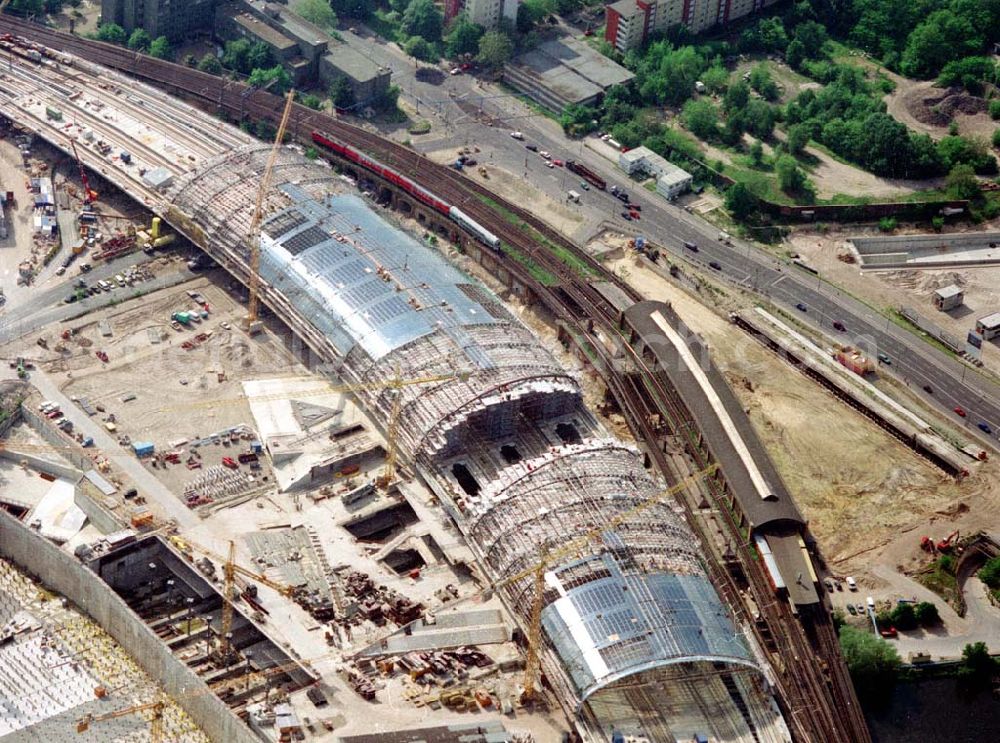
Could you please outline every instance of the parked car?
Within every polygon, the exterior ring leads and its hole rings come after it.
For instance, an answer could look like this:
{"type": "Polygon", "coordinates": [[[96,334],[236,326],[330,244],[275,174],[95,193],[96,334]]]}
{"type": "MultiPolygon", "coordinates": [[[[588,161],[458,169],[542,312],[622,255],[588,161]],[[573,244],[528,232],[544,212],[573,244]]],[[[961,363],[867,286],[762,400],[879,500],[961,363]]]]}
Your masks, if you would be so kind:
{"type": "Polygon", "coordinates": [[[878,360],[884,364],[891,365],[891,359],[887,354],[883,353],[878,353],[878,360]]]}
{"type": "Polygon", "coordinates": [[[796,308],[800,311],[803,312],[807,312],[808,308],[806,304],[800,302],[796,304],[796,308]]]}
{"type": "Polygon", "coordinates": [[[547,160],[551,160],[551,156],[549,152],[545,151],[539,151],[539,155],[543,158],[547,160]]]}
{"type": "Polygon", "coordinates": [[[933,394],[933,388],[929,385],[923,385],[922,389],[927,393],[929,394],[933,394]]]}
{"type": "Polygon", "coordinates": [[[716,261],[710,261],[709,264],[710,267],[715,270],[720,271],[722,270],[722,267],[720,263],[716,261]]]}
{"type": "Polygon", "coordinates": [[[538,152],[538,148],[537,145],[532,144],[529,144],[525,145],[526,149],[533,152],[538,152]]]}
{"type": "Polygon", "coordinates": [[[510,134],[511,137],[517,140],[523,140],[524,136],[522,132],[518,131],[512,131],[510,134]]]}
{"type": "Polygon", "coordinates": [[[857,591],[857,583],[855,579],[851,576],[847,576],[844,581],[847,583],[848,587],[851,591],[857,591]]]}
{"type": "Polygon", "coordinates": [[[630,215],[627,211],[623,211],[620,213],[621,217],[627,221],[631,221],[632,217],[630,215]]]}
{"type": "Polygon", "coordinates": [[[694,252],[698,252],[699,248],[695,243],[688,241],[683,241],[683,245],[685,248],[694,252]]]}
{"type": "Polygon", "coordinates": [[[986,434],[992,434],[992,430],[990,426],[985,422],[979,422],[976,426],[986,434]]]}
{"type": "Polygon", "coordinates": [[[584,190],[589,191],[590,189],[590,185],[585,181],[581,181],[580,183],[580,187],[584,190]]]}
{"type": "Polygon", "coordinates": [[[954,412],[961,417],[965,418],[967,414],[966,413],[962,407],[958,406],[954,407],[954,412]]]}
{"type": "Polygon", "coordinates": [[[555,166],[563,167],[564,166],[564,162],[562,160],[558,159],[553,159],[552,162],[555,166]]]}
{"type": "Polygon", "coordinates": [[[846,607],[848,611],[851,615],[857,615],[857,612],[853,604],[847,603],[846,607]]]}

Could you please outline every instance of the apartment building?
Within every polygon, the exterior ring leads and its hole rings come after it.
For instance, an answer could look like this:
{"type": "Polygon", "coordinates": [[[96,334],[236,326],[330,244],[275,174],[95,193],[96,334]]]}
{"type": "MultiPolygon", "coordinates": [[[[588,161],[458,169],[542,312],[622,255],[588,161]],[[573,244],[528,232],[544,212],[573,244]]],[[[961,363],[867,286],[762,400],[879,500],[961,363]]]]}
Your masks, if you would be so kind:
{"type": "Polygon", "coordinates": [[[138,28],[143,28],[154,38],[165,35],[171,42],[183,39],[193,32],[211,27],[215,10],[220,0],[101,0],[101,24],[114,23],[120,25],[129,33],[138,28]]]}
{"type": "Polygon", "coordinates": [[[606,20],[605,39],[621,52],[644,44],[651,32],[665,30],[676,25],[685,25],[692,33],[700,33],[718,25],[723,25],[775,4],[779,0],[620,0],[606,7],[606,20]]]}
{"type": "Polygon", "coordinates": [[[501,19],[505,18],[512,22],[516,20],[520,0],[446,0],[444,6],[446,23],[463,11],[471,22],[478,24],[489,30],[494,30],[499,26],[501,19]]]}

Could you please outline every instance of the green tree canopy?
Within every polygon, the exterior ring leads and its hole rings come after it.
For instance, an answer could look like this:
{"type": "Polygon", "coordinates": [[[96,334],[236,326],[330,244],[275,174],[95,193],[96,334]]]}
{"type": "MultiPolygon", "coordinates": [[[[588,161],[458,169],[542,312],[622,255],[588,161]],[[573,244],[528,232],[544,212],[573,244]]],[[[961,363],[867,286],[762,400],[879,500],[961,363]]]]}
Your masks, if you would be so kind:
{"type": "Polygon", "coordinates": [[[154,57],[161,59],[170,59],[172,55],[172,48],[166,36],[159,36],[150,43],[149,48],[149,54],[154,57]]]}
{"type": "Polygon", "coordinates": [[[479,42],[479,50],[477,58],[481,63],[493,69],[497,69],[503,66],[511,57],[513,53],[513,43],[507,35],[501,32],[488,32],[483,35],[479,42]]]}
{"type": "Polygon", "coordinates": [[[809,126],[805,124],[796,124],[788,128],[787,135],[787,147],[789,152],[793,155],[798,155],[802,153],[807,145],[811,137],[811,130],[809,126]]]}
{"type": "Polygon", "coordinates": [[[329,0],[296,0],[292,7],[294,11],[308,21],[325,30],[332,31],[336,29],[338,22],[337,16],[329,0]]]}
{"type": "Polygon", "coordinates": [[[1000,557],[996,557],[988,560],[978,572],[977,575],[982,582],[992,589],[1000,589],[1000,557]]]}
{"type": "Polygon", "coordinates": [[[975,199],[980,193],[980,189],[973,167],[967,164],[958,164],[951,169],[947,177],[947,189],[950,196],[959,199],[975,199]]]}
{"type": "Polygon", "coordinates": [[[895,648],[882,639],[868,632],[847,625],[841,628],[839,637],[842,651],[852,678],[862,698],[869,695],[878,695],[887,691],[894,685],[901,660],[895,648]]]}
{"type": "Polygon", "coordinates": [[[113,23],[108,23],[100,26],[95,35],[98,40],[120,45],[124,45],[128,38],[126,32],[120,25],[113,23]]]}
{"type": "Polygon", "coordinates": [[[718,115],[714,106],[707,100],[702,99],[688,101],[683,108],[683,116],[684,122],[689,131],[700,139],[709,140],[717,136],[718,132],[718,115]]]}
{"type": "Polygon", "coordinates": [[[724,202],[726,208],[735,219],[740,220],[745,220],[753,214],[757,208],[757,199],[749,189],[742,182],[736,182],[728,188],[725,194],[724,202]]]}
{"type": "Polygon", "coordinates": [[[424,61],[435,61],[437,57],[434,46],[421,36],[411,36],[403,45],[403,49],[405,53],[417,59],[424,61]]]}
{"type": "Polygon", "coordinates": [[[420,36],[430,42],[440,41],[443,24],[443,14],[433,0],[411,0],[402,16],[401,31],[408,36],[420,36]]]}
{"type": "Polygon", "coordinates": [[[988,648],[985,642],[977,642],[964,646],[962,654],[962,661],[959,671],[960,678],[966,681],[979,684],[989,682],[998,670],[998,662],[990,656],[988,648]]]}
{"type": "Polygon", "coordinates": [[[475,55],[478,51],[479,40],[484,33],[483,27],[469,21],[466,15],[462,13],[452,22],[444,38],[445,44],[445,53],[447,57],[454,59],[466,54],[475,55]]]}
{"type": "Polygon", "coordinates": [[[143,52],[150,48],[151,40],[150,36],[143,28],[136,28],[131,34],[128,39],[127,45],[130,50],[143,52]]]}
{"type": "Polygon", "coordinates": [[[265,69],[258,68],[253,70],[248,78],[248,84],[254,87],[262,88],[266,88],[271,92],[277,95],[282,95],[292,88],[292,81],[291,77],[285,69],[280,64],[273,67],[265,69]]]}
{"type": "Polygon", "coordinates": [[[706,62],[694,47],[688,46],[675,49],[667,40],[652,43],[639,62],[636,72],[636,84],[642,99],[650,103],[679,105],[692,96],[695,84],[700,78],[701,74],[706,68],[706,62]]]}
{"type": "Polygon", "coordinates": [[[939,611],[935,603],[928,602],[918,602],[914,608],[915,616],[918,623],[922,626],[932,626],[940,623],[940,618],[939,611]]]}
{"type": "Polygon", "coordinates": [[[782,155],[777,160],[775,164],[775,170],[778,177],[779,185],[782,190],[791,193],[798,192],[802,190],[806,183],[806,176],[800,168],[794,158],[788,155],[782,155]]]}
{"type": "Polygon", "coordinates": [[[248,73],[252,68],[249,64],[249,55],[251,44],[247,39],[238,39],[226,42],[222,59],[222,64],[229,69],[244,73],[248,73]]]}
{"type": "Polygon", "coordinates": [[[251,44],[246,52],[245,69],[240,70],[245,72],[257,68],[265,69],[276,65],[277,61],[270,46],[263,42],[255,42],[251,44]]]}
{"type": "Polygon", "coordinates": [[[342,109],[348,109],[356,103],[352,86],[345,76],[338,76],[332,82],[329,91],[330,97],[335,107],[342,109]]]}
{"type": "Polygon", "coordinates": [[[198,63],[197,66],[199,70],[211,74],[218,75],[222,73],[223,69],[223,65],[213,53],[206,53],[198,63]]]}
{"type": "Polygon", "coordinates": [[[750,97],[750,87],[745,81],[741,80],[729,86],[723,99],[723,109],[728,113],[730,113],[743,110],[747,105],[750,97]]]}

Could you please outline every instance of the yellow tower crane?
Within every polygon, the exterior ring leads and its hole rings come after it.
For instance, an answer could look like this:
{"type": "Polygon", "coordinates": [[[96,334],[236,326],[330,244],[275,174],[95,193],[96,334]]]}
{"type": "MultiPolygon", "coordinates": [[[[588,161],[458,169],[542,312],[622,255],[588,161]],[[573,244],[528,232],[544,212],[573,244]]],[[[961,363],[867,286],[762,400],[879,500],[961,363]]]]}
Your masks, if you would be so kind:
{"type": "Polygon", "coordinates": [[[155,701],[120,709],[99,715],[87,715],[78,719],[76,729],[77,733],[86,732],[89,728],[90,724],[109,720],[147,711],[151,713],[150,720],[150,743],[160,743],[164,740],[163,721],[163,715],[166,704],[161,698],[155,701]]]}
{"type": "Polygon", "coordinates": [[[266,586],[286,597],[292,597],[296,591],[294,587],[274,581],[255,571],[241,566],[235,560],[235,541],[229,540],[228,556],[224,557],[205,547],[193,542],[185,537],[172,536],[168,539],[185,556],[193,560],[193,553],[197,552],[222,563],[224,580],[220,654],[221,658],[227,658],[231,655],[230,634],[232,630],[233,610],[235,599],[234,591],[235,577],[239,575],[266,586]]]}
{"type": "Polygon", "coordinates": [[[250,259],[248,313],[246,317],[246,329],[252,335],[259,331],[261,327],[258,317],[259,308],[261,231],[265,208],[265,200],[270,187],[273,171],[286,130],[294,99],[294,89],[288,95],[276,136],[258,190],[249,233],[250,259]]]}

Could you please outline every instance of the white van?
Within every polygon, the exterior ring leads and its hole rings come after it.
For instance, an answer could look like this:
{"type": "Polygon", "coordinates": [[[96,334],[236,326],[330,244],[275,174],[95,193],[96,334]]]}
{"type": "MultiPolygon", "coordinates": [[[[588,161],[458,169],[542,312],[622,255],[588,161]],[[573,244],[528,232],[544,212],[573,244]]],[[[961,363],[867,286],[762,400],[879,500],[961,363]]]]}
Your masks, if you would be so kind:
{"type": "Polygon", "coordinates": [[[567,194],[568,200],[576,203],[580,203],[580,195],[577,191],[573,190],[569,190],[567,194]]]}

